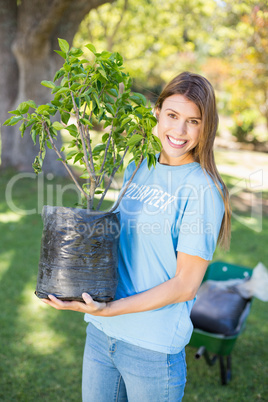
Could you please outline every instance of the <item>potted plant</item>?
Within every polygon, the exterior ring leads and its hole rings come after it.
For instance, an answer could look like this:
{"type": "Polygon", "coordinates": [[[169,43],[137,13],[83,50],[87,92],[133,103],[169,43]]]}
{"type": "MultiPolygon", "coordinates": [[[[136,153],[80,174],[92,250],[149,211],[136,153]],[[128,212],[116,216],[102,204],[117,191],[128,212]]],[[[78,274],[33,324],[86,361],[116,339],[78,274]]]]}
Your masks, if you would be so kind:
{"type": "Polygon", "coordinates": [[[120,54],[105,51],[98,53],[92,44],[85,46],[95,55],[92,62],[85,58],[81,49],[73,48],[63,39],[59,39],[60,51],[56,52],[65,59],[62,67],[57,71],[53,81],[42,81],[41,84],[51,89],[52,99],[49,103],[38,106],[31,100],[23,102],[14,110],[9,113],[14,115],[3,124],[14,125],[20,122],[21,135],[30,133],[34,143],[39,142],[39,151],[32,166],[36,173],[41,172],[47,148],[54,150],[81,194],[82,205],[78,208],[71,208],[44,206],[42,214],[44,225],[42,240],[36,293],[38,297],[45,298],[50,292],[63,300],[82,300],[81,296],[84,291],[90,293],[96,301],[108,301],[114,297],[117,281],[116,277],[117,255],[120,227],[118,217],[114,212],[143,160],[146,156],[150,167],[155,164],[156,159],[155,154],[162,148],[158,138],[153,135],[152,130],[156,123],[151,107],[146,105],[146,98],[141,94],[131,92],[131,78],[124,71],[123,60],[120,54]],[[122,168],[127,154],[137,165],[129,181],[121,192],[117,202],[109,211],[101,212],[101,206],[116,173],[122,168]],[[58,149],[56,144],[57,134],[62,129],[68,130],[71,139],[67,147],[68,151],[65,155],[64,148],[58,149]],[[103,130],[99,133],[100,139],[98,145],[92,145],[91,130],[94,123],[102,124],[103,130]],[[70,159],[84,169],[82,175],[77,179],[70,166],[70,159]]]}

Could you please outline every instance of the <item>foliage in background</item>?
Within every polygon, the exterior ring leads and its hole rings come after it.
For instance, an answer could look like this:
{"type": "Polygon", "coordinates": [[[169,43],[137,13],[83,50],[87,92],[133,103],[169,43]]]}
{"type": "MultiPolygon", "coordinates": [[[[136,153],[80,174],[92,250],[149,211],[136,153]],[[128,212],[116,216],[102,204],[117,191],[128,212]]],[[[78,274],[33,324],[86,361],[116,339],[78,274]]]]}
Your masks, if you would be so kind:
{"type": "Polygon", "coordinates": [[[167,81],[183,67],[183,69],[198,69],[201,59],[197,60],[194,52],[197,47],[200,53],[205,53],[204,49],[207,38],[211,31],[211,24],[207,25],[208,21],[211,21],[216,9],[216,3],[212,0],[180,0],[168,0],[163,3],[161,0],[118,0],[110,4],[105,4],[89,13],[82,23],[74,41],[75,46],[79,46],[89,40],[99,48],[114,51],[118,51],[123,55],[126,67],[135,80],[135,84],[157,91],[167,81]]]}
{"type": "MultiPolygon", "coordinates": [[[[225,109],[226,113],[234,115],[234,119],[239,131],[239,127],[243,126],[245,130],[248,126],[252,128],[263,119],[266,123],[267,131],[268,129],[268,4],[266,1],[250,0],[245,0],[235,3],[230,0],[226,0],[223,7],[221,9],[220,28],[215,31],[215,35],[213,40],[221,44],[223,47],[218,49],[217,55],[227,68],[222,78],[223,79],[221,87],[231,95],[225,109]],[[236,121],[240,121],[239,125],[236,121]]],[[[245,135],[238,135],[240,141],[249,141],[249,137],[245,135]]],[[[251,134],[251,141],[255,141],[254,134],[254,130],[251,134]]]]}
{"type": "Polygon", "coordinates": [[[53,81],[41,81],[44,86],[52,89],[53,98],[51,102],[37,107],[33,101],[24,101],[17,108],[11,112],[14,116],[7,120],[4,124],[12,126],[20,122],[20,129],[22,137],[28,127],[34,143],[39,139],[39,153],[36,157],[33,166],[35,172],[40,174],[46,153],[46,146],[54,150],[68,172],[77,187],[87,202],[87,207],[92,211],[95,194],[102,193],[101,197],[96,209],[100,209],[102,202],[112,182],[117,171],[122,168],[125,157],[129,152],[136,164],[136,168],[131,178],[133,178],[143,159],[147,157],[149,168],[156,163],[155,154],[161,150],[161,144],[158,138],[153,135],[152,130],[157,121],[153,115],[151,107],[146,106],[147,100],[141,93],[131,93],[131,79],[128,74],[123,71],[123,60],[119,53],[105,51],[97,53],[95,47],[90,44],[86,46],[94,56],[92,63],[83,57],[84,53],[80,48],[69,48],[69,44],[63,39],[59,39],[60,51],[56,52],[65,59],[63,66],[57,71],[53,81]],[[63,155],[64,149],[58,150],[56,143],[58,131],[65,129],[69,131],[71,138],[67,155],[63,155]],[[72,159],[84,167],[84,171],[80,178],[88,181],[81,186],[69,166],[68,161],[72,159]],[[100,133],[100,143],[93,148],[90,130],[95,121],[103,125],[103,129],[100,133]],[[105,177],[109,178],[105,187],[105,177]],[[55,114],[59,121],[54,121],[55,114]],[[29,113],[30,108],[35,111],[29,113]]]}
{"type": "MultiPolygon", "coordinates": [[[[267,121],[266,138],[268,130],[268,3],[263,0],[218,1],[214,0],[168,0],[164,3],[159,0],[118,0],[110,4],[105,4],[90,13],[83,21],[73,43],[80,45],[89,39],[100,48],[118,51],[123,54],[126,67],[134,79],[134,85],[154,101],[163,85],[180,71],[187,70],[203,74],[211,81],[216,89],[221,113],[235,118],[236,122],[253,111],[254,118],[253,125],[267,121]]],[[[239,140],[255,141],[256,132],[252,130],[250,137],[238,135],[239,140]]],[[[248,116],[242,126],[247,125],[248,116]]]]}

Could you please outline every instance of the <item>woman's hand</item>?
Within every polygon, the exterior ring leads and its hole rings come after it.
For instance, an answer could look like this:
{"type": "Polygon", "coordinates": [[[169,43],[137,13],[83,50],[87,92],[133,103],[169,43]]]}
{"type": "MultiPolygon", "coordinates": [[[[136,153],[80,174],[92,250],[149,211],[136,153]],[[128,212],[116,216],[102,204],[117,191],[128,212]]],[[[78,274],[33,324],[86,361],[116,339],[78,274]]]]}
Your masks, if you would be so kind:
{"type": "Polygon", "coordinates": [[[63,301],[59,299],[52,295],[48,295],[49,299],[40,299],[45,303],[58,310],[69,310],[76,311],[84,313],[88,313],[92,315],[105,315],[104,312],[107,307],[107,303],[94,301],[89,294],[83,292],[82,297],[85,303],[77,301],[63,301]]]}

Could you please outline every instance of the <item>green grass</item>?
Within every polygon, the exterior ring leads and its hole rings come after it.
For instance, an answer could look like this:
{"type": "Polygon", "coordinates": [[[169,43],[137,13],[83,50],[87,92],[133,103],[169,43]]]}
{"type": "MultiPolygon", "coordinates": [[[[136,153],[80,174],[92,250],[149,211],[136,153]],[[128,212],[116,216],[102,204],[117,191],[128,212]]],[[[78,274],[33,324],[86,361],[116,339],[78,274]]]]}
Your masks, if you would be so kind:
{"type": "MultiPolygon", "coordinates": [[[[36,280],[42,224],[40,213],[42,203],[56,202],[56,188],[63,188],[69,181],[57,179],[44,181],[44,196],[38,195],[37,187],[38,181],[31,177],[18,180],[12,188],[12,199],[15,207],[20,209],[22,214],[12,212],[7,201],[5,192],[14,176],[13,172],[7,172],[0,177],[0,306],[0,401],[18,401],[29,402],[37,400],[59,402],[77,402],[81,400],[81,369],[86,325],[83,321],[83,315],[75,312],[60,312],[49,308],[39,301],[34,294],[36,280]],[[24,214],[32,209],[38,210],[33,214],[24,214]]],[[[201,401],[267,401],[268,356],[266,343],[268,338],[267,318],[268,305],[258,300],[254,300],[251,312],[248,318],[246,330],[239,337],[232,353],[233,361],[233,378],[229,386],[221,387],[218,363],[213,367],[208,367],[203,359],[194,361],[195,348],[187,347],[188,378],[184,402],[201,401]]],[[[268,249],[267,244],[268,220],[267,216],[262,218],[262,231],[257,232],[242,224],[237,220],[233,219],[232,243],[230,251],[225,253],[218,249],[213,260],[224,260],[237,264],[253,267],[260,261],[268,266],[268,249]]],[[[74,191],[65,191],[63,198],[63,206],[73,206],[78,199],[74,191]]],[[[236,179],[231,176],[224,176],[231,187],[236,179]]]]}

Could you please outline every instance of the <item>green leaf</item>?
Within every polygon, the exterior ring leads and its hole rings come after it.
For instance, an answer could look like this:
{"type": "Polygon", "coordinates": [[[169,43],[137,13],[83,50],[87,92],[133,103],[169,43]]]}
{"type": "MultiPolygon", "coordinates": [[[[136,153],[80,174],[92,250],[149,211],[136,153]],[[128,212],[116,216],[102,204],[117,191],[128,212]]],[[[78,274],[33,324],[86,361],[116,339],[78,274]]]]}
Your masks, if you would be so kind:
{"type": "Polygon", "coordinates": [[[102,194],[104,191],[104,189],[98,189],[100,190],[97,190],[96,189],[95,194],[102,194]]]}
{"type": "Polygon", "coordinates": [[[60,94],[65,93],[69,91],[69,88],[65,87],[60,88],[57,92],[57,94],[60,94]]]}
{"type": "Polygon", "coordinates": [[[77,128],[74,124],[72,124],[64,128],[67,129],[69,131],[70,135],[74,136],[72,137],[77,137],[78,133],[77,128]]]}
{"type": "Polygon", "coordinates": [[[79,97],[75,97],[75,102],[78,108],[80,108],[80,98],[79,97]]]}
{"type": "Polygon", "coordinates": [[[100,69],[98,70],[101,75],[106,79],[107,79],[107,76],[104,70],[102,69],[100,69]]]}
{"type": "Polygon", "coordinates": [[[146,106],[147,101],[144,95],[137,93],[133,92],[131,96],[130,95],[130,99],[136,103],[138,105],[142,106],[146,106]]]}
{"type": "Polygon", "coordinates": [[[66,59],[67,56],[65,52],[61,51],[59,51],[55,50],[55,52],[65,59],[66,59]]]}
{"type": "Polygon", "coordinates": [[[77,88],[82,87],[79,83],[76,82],[72,84],[70,88],[72,91],[75,91],[77,88]]]}
{"type": "Polygon", "coordinates": [[[105,133],[102,137],[102,142],[105,143],[107,142],[105,141],[107,141],[109,137],[109,133],[105,133]]]}
{"type": "Polygon", "coordinates": [[[126,128],[127,133],[128,135],[132,133],[137,127],[137,125],[135,124],[131,124],[130,126],[126,128]]]}
{"type": "Polygon", "coordinates": [[[115,97],[118,97],[118,93],[116,89],[114,88],[110,88],[112,89],[108,89],[107,92],[111,95],[115,97]]]}
{"type": "Polygon", "coordinates": [[[36,108],[36,105],[34,101],[33,100],[29,100],[26,102],[29,106],[30,107],[34,109],[36,108]]]}
{"type": "Polygon", "coordinates": [[[154,149],[158,150],[156,151],[161,151],[162,149],[162,144],[159,138],[155,135],[153,135],[153,138],[155,143],[152,145],[154,145],[154,149]]]}
{"type": "Polygon", "coordinates": [[[71,56],[79,57],[83,55],[83,51],[80,49],[76,48],[72,48],[69,53],[71,56]]]}
{"type": "Polygon", "coordinates": [[[115,113],[113,108],[112,105],[111,106],[108,102],[106,105],[106,107],[107,111],[111,114],[112,114],[113,117],[115,113]]]}
{"type": "Polygon", "coordinates": [[[104,129],[111,125],[112,123],[112,118],[107,118],[107,119],[103,127],[104,129]]]}
{"type": "Polygon", "coordinates": [[[36,113],[38,114],[42,114],[44,111],[48,111],[50,108],[50,106],[48,105],[41,105],[36,109],[36,113]]]}
{"type": "Polygon", "coordinates": [[[63,68],[68,72],[72,71],[71,70],[71,67],[69,63],[65,62],[67,63],[64,63],[63,68]]]}
{"type": "Polygon", "coordinates": [[[53,123],[52,126],[54,128],[58,131],[64,129],[65,128],[61,123],[56,121],[56,122],[53,123]]]}
{"type": "Polygon", "coordinates": [[[85,179],[89,179],[90,177],[89,173],[85,173],[81,175],[80,178],[85,179]]]}
{"type": "Polygon", "coordinates": [[[65,147],[63,145],[60,150],[62,153],[65,149],[65,147]]]}
{"type": "Polygon", "coordinates": [[[93,127],[92,123],[87,119],[85,118],[81,118],[80,120],[83,125],[88,126],[91,128],[93,127]]]}
{"type": "Polygon", "coordinates": [[[96,93],[94,92],[92,92],[92,96],[94,100],[95,101],[97,106],[100,107],[99,100],[99,99],[96,93]]]}
{"type": "Polygon", "coordinates": [[[136,144],[142,140],[143,138],[143,136],[139,134],[134,134],[129,140],[127,143],[127,146],[131,146],[136,144]]]}
{"type": "Polygon", "coordinates": [[[93,150],[94,155],[95,154],[99,154],[101,151],[105,150],[106,146],[105,144],[99,144],[95,146],[93,150]]]}
{"type": "Polygon", "coordinates": [[[70,114],[66,112],[61,112],[60,114],[62,122],[67,125],[70,118],[70,114]]]}
{"type": "Polygon", "coordinates": [[[46,144],[49,149],[53,149],[53,147],[49,140],[48,141],[47,139],[46,144]]]}
{"type": "Polygon", "coordinates": [[[7,125],[12,126],[16,124],[18,124],[16,123],[24,118],[21,116],[16,116],[12,118],[7,120],[4,124],[7,125]],[[7,122],[8,120],[8,124],[7,122]]]}
{"type": "Polygon", "coordinates": [[[17,108],[18,111],[22,114],[24,114],[28,112],[29,108],[29,104],[26,102],[22,102],[17,108]]]}
{"type": "Polygon", "coordinates": [[[97,53],[95,48],[94,45],[90,44],[87,44],[86,47],[95,55],[97,53]]]}
{"type": "Polygon", "coordinates": [[[52,81],[48,81],[44,80],[42,82],[41,80],[41,85],[42,85],[46,87],[51,88],[53,89],[55,86],[55,85],[52,81]]]}
{"type": "Polygon", "coordinates": [[[19,129],[21,132],[21,137],[23,137],[26,127],[25,128],[25,123],[23,122],[20,127],[19,129]]]}
{"type": "Polygon", "coordinates": [[[102,51],[100,56],[101,56],[102,59],[107,59],[112,56],[112,53],[107,51],[102,51]]]}
{"type": "Polygon", "coordinates": [[[12,117],[8,119],[2,124],[8,126],[10,122],[12,119],[12,117]]]}
{"type": "Polygon", "coordinates": [[[156,164],[156,156],[154,154],[148,153],[147,158],[147,164],[149,169],[152,167],[150,166],[154,166],[155,168],[156,164]]]}
{"type": "MultiPolygon", "coordinates": [[[[19,110],[11,110],[13,111],[8,111],[8,113],[16,115],[19,115],[20,117],[21,113],[19,110]]],[[[12,118],[8,119],[11,120],[11,119],[12,118]]]]}
{"type": "Polygon", "coordinates": [[[114,104],[115,102],[114,98],[113,98],[107,94],[105,94],[105,101],[109,103],[114,104]]]}
{"type": "Polygon", "coordinates": [[[69,51],[69,45],[67,41],[63,39],[58,38],[59,46],[62,51],[66,53],[69,51]]]}
{"type": "Polygon", "coordinates": [[[26,125],[26,128],[30,126],[38,121],[37,119],[30,119],[26,125]]]}
{"type": "Polygon", "coordinates": [[[66,160],[72,159],[75,154],[76,156],[77,152],[78,151],[73,150],[69,152],[66,157],[66,160]]]}
{"type": "Polygon", "coordinates": [[[65,73],[64,69],[61,69],[57,71],[55,75],[53,80],[54,82],[58,79],[62,77],[65,73]]]}
{"type": "Polygon", "coordinates": [[[75,156],[73,164],[74,163],[75,163],[83,158],[84,154],[83,153],[79,153],[75,156]]]}
{"type": "Polygon", "coordinates": [[[34,129],[31,130],[31,135],[34,145],[36,145],[36,143],[37,131],[34,129]]]}
{"type": "Polygon", "coordinates": [[[122,123],[121,121],[121,126],[124,126],[132,120],[132,118],[130,117],[125,117],[127,118],[123,119],[122,123]]]}

